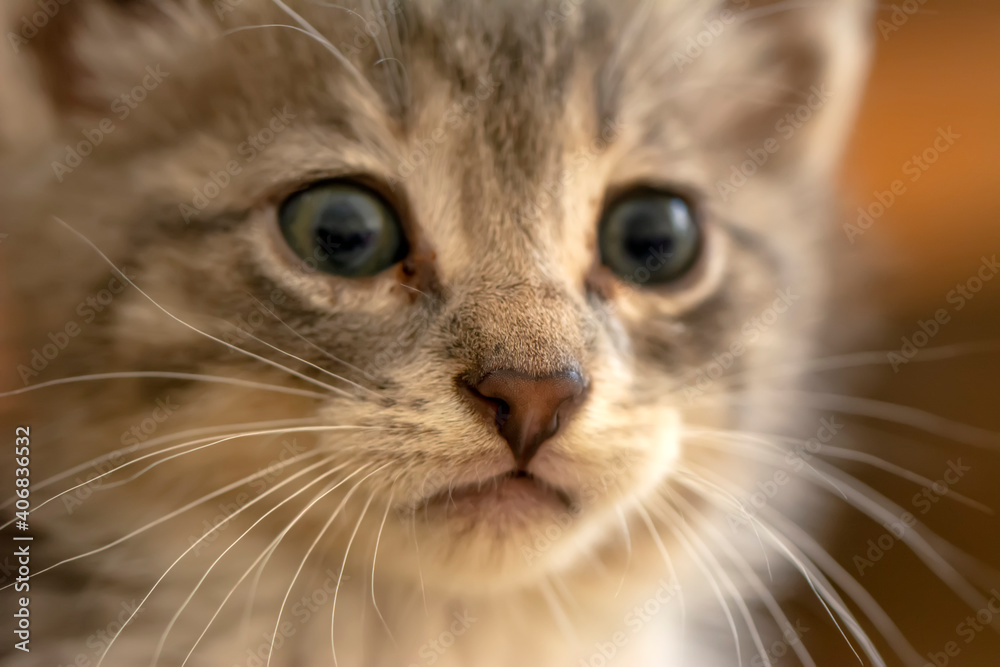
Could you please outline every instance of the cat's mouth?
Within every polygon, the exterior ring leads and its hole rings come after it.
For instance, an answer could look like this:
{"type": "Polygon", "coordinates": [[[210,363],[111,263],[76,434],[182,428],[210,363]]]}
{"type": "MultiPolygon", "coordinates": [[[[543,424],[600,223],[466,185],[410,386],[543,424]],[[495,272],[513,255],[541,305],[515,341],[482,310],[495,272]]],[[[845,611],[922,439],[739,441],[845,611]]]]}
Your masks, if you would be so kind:
{"type": "Polygon", "coordinates": [[[529,513],[539,510],[556,511],[572,510],[574,504],[568,493],[527,472],[518,470],[509,472],[486,479],[441,491],[428,498],[423,504],[426,509],[436,508],[449,513],[501,513],[507,515],[529,513]]]}

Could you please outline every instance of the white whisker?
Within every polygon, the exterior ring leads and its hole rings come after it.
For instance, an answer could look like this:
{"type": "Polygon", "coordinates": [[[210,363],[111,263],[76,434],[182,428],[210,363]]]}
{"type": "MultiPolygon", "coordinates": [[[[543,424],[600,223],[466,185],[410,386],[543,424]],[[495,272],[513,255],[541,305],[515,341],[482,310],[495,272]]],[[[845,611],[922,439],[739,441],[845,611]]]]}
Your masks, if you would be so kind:
{"type": "MultiPolygon", "coordinates": [[[[173,314],[160,304],[125,275],[103,251],[87,237],[58,217],[51,216],[57,221],[82,240],[104,259],[112,269],[118,275],[158,309],[170,318],[188,329],[224,346],[312,384],[349,398],[354,396],[342,390],[337,389],[267,358],[248,351],[201,330],[173,314]]],[[[281,0],[272,0],[277,3],[281,0]]]]}
{"type": "MultiPolygon", "coordinates": [[[[289,7],[281,0],[271,0],[274,4],[301,26],[300,31],[309,35],[334,55],[363,88],[373,96],[378,99],[378,94],[371,84],[348,58],[313,26],[300,15],[289,7]]],[[[293,26],[284,26],[290,28],[296,28],[293,26]]]]}
{"type": "Polygon", "coordinates": [[[250,565],[222,601],[188,653],[182,665],[186,664],[202,639],[208,631],[210,627],[239,585],[258,565],[261,560],[273,553],[282,540],[315,505],[332,492],[369,467],[368,463],[364,464],[343,479],[335,482],[327,486],[318,494],[301,510],[294,517],[250,565]]]}
{"type": "MultiPolygon", "coordinates": [[[[852,634],[862,645],[863,649],[868,657],[881,667],[886,666],[874,644],[822,573],[815,565],[798,550],[796,546],[755,517],[751,517],[779,550],[802,575],[859,662],[863,664],[863,661],[844,631],[838,618],[846,623],[852,634]]],[[[678,475],[677,481],[693,492],[725,511],[734,507],[733,503],[725,498],[723,487],[697,475],[678,475]]]]}
{"type": "MultiPolygon", "coordinates": [[[[331,650],[335,667],[338,663],[337,662],[334,631],[336,608],[340,590],[351,547],[363,520],[368,508],[374,497],[376,492],[374,490],[369,497],[363,509],[348,541],[338,578],[335,588],[332,602],[330,634],[331,646],[331,650]]],[[[388,462],[368,475],[365,479],[387,467],[388,462]]],[[[334,512],[334,517],[347,501],[346,497],[339,508],[334,512]]],[[[270,653],[269,658],[267,667],[269,667],[270,653]]]]}
{"type": "Polygon", "coordinates": [[[169,379],[192,380],[213,383],[228,384],[248,388],[320,399],[329,399],[328,395],[317,392],[227,377],[192,373],[157,371],[128,371],[126,372],[116,372],[89,374],[52,380],[43,382],[19,389],[0,392],[0,398],[4,398],[22,394],[52,386],[109,379],[160,378],[169,379]]]}
{"type": "Polygon", "coordinates": [[[621,526],[626,545],[626,562],[622,572],[622,576],[615,593],[614,597],[617,598],[621,592],[630,568],[632,560],[632,541],[627,518],[624,513],[624,511],[621,507],[617,507],[616,510],[619,521],[619,525],[621,526]]]}
{"type": "MultiPolygon", "coordinates": [[[[739,571],[761,601],[767,608],[772,617],[781,629],[785,629],[793,627],[777,600],[764,584],[747,561],[731,543],[690,503],[679,496],[668,491],[670,502],[683,504],[687,512],[699,517],[707,532],[726,555],[729,560],[739,571]]],[[[791,645],[793,651],[805,667],[816,667],[814,661],[802,642],[795,642],[791,645]]]]}
{"type": "Polygon", "coordinates": [[[390,492],[389,498],[386,504],[386,509],[379,527],[372,559],[371,578],[371,597],[375,611],[382,624],[386,630],[391,642],[395,645],[396,642],[390,629],[377,603],[375,591],[375,579],[376,565],[380,543],[382,535],[388,515],[392,507],[392,503],[394,496],[394,490],[390,492]]]}
{"type": "MultiPolygon", "coordinates": [[[[170,447],[160,451],[150,453],[122,464],[45,500],[33,508],[30,512],[35,512],[51,502],[82,487],[87,486],[126,467],[161,454],[198,443],[198,447],[166,457],[147,466],[129,478],[115,483],[97,486],[96,490],[105,490],[117,487],[133,481],[150,470],[168,461],[232,440],[261,435],[282,434],[301,432],[321,432],[343,430],[380,430],[382,427],[370,427],[335,425],[292,427],[276,429],[268,429],[241,433],[217,439],[213,437],[199,439],[170,447]]],[[[10,525],[12,520],[0,527],[10,525]]]]}
{"type": "MultiPolygon", "coordinates": [[[[771,666],[771,660],[752,615],[741,593],[712,552],[694,529],[690,527],[685,518],[676,510],[665,503],[659,508],[658,517],[670,526],[678,528],[674,533],[682,542],[686,542],[696,551],[700,552],[701,556],[707,563],[707,567],[714,572],[714,576],[728,592],[730,598],[734,601],[741,616],[751,635],[751,639],[765,665],[771,666]],[[670,516],[664,516],[663,512],[668,512],[670,516]]],[[[739,664],[743,664],[740,645],[737,639],[736,649],[739,664]]],[[[651,508],[655,513],[658,508],[651,508]]]]}
{"type": "MultiPolygon", "coordinates": [[[[274,311],[269,308],[250,292],[245,293],[252,299],[272,317],[281,324],[291,333],[303,342],[328,359],[344,366],[361,374],[371,381],[375,379],[360,368],[341,359],[313,342],[304,336],[278,316],[274,311]]],[[[331,373],[335,377],[364,391],[368,391],[377,396],[376,392],[350,380],[331,373]]],[[[321,369],[325,372],[330,372],[325,369],[321,369]]]]}
{"type": "MultiPolygon", "coordinates": [[[[636,511],[649,533],[668,570],[668,574],[672,582],[670,583],[679,585],[680,580],[677,573],[671,558],[645,507],[641,503],[636,506],[636,511]]],[[[686,604],[683,595],[682,589],[678,588],[678,595],[681,607],[682,624],[686,622],[686,604]]],[[[733,627],[735,629],[735,623],[733,627]]]]}
{"type": "MultiPolygon", "coordinates": [[[[122,625],[118,632],[111,638],[97,663],[97,667],[101,665],[111,649],[115,641],[138,613],[166,577],[187,555],[220,529],[228,525],[232,519],[287,484],[319,467],[331,462],[332,457],[320,461],[300,471],[249,502],[224,518],[205,533],[170,564],[149,590],[122,625]]],[[[222,556],[220,556],[207,570],[181,608],[168,624],[154,653],[150,664],[155,666],[167,636],[174,623],[214,566],[222,556]]],[[[295,496],[293,495],[267,512],[250,527],[255,526],[269,514],[295,496]]],[[[223,556],[247,533],[245,531],[234,543],[224,551],[223,556]]],[[[304,491],[307,486],[296,493],[304,491]]]]}
{"type": "Polygon", "coordinates": [[[567,642],[574,646],[578,646],[580,642],[574,627],[568,616],[563,609],[548,577],[547,576],[537,583],[539,590],[550,609],[556,622],[556,623],[567,642]]]}
{"type": "MultiPolygon", "coordinates": [[[[281,618],[288,599],[295,584],[309,557],[354,493],[366,480],[384,468],[384,465],[362,478],[356,485],[351,488],[323,526],[304,554],[292,578],[288,588],[279,608],[266,663],[266,667],[270,667],[274,646],[274,638],[278,636],[281,618]]],[[[363,509],[355,530],[355,534],[374,495],[374,491],[370,496],[363,509]]],[[[349,553],[351,543],[349,542],[346,549],[349,553]]],[[[354,533],[350,539],[353,541],[354,533]]],[[[347,557],[345,552],[345,562],[347,557]]]]}
{"type": "MultiPolygon", "coordinates": [[[[35,577],[57,567],[103,552],[127,541],[172,519],[197,506],[231,491],[257,479],[273,474],[274,469],[269,467],[256,473],[229,484],[164,515],[127,534],[104,545],[79,555],[67,558],[34,573],[30,576],[35,577]]],[[[311,451],[296,456],[278,464],[282,468],[311,456],[316,455],[317,451],[311,451]]],[[[12,582],[0,590],[13,586],[12,582]]]]}
{"type": "MultiPolygon", "coordinates": [[[[262,427],[287,425],[291,426],[307,424],[317,421],[313,418],[298,418],[294,419],[239,423],[191,429],[151,439],[132,445],[112,451],[77,465],[62,472],[40,481],[32,483],[32,491],[44,489],[61,480],[115,458],[119,458],[132,453],[154,447],[170,440],[181,439],[194,435],[229,431],[238,426],[243,428],[258,429],[262,427]]],[[[0,506],[1,509],[14,503],[14,498],[0,506]]]]}

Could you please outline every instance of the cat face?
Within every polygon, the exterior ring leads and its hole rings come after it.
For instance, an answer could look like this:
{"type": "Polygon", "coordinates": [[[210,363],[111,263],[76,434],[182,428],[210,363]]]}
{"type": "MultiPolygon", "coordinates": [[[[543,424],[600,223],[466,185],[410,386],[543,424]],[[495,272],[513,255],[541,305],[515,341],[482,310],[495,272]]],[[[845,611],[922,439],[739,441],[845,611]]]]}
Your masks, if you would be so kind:
{"type": "MultiPolygon", "coordinates": [[[[59,284],[69,307],[107,275],[92,249],[47,216],[53,213],[96,243],[133,281],[59,362],[78,372],[165,370],[230,377],[312,392],[294,397],[191,382],[140,382],[142,397],[169,390],[187,406],[177,425],[253,422],[261,415],[309,420],[297,438],[330,462],[304,481],[341,466],[314,487],[314,496],[338,481],[345,529],[330,540],[381,533],[380,566],[413,577],[416,542],[424,578],[436,586],[480,589],[531,581],[621,537],[622,523],[695,456],[684,443],[700,427],[731,429],[791,416],[782,410],[748,413],[734,397],[774,380],[754,371],[804,354],[824,284],[816,243],[864,49],[851,38],[861,12],[849,3],[779,12],[766,3],[391,2],[378,11],[244,0],[78,10],[62,53],[37,50],[42,72],[70,56],[78,70],[45,99],[54,128],[35,171],[19,163],[18,178],[49,194],[29,201],[5,195],[55,250],[25,271],[59,284]]],[[[204,451],[197,466],[149,471],[168,494],[180,468],[191,489],[207,490],[267,465],[273,450],[230,443],[204,451]]],[[[115,433],[149,409],[131,386],[88,398],[114,415],[113,426],[87,424],[88,433],[115,433]]],[[[38,327],[68,314],[47,303],[38,327]]],[[[714,462],[750,477],[742,462],[714,462]]],[[[107,451],[101,436],[85,458],[107,451]]],[[[323,526],[330,513],[301,522],[323,526]]]]}

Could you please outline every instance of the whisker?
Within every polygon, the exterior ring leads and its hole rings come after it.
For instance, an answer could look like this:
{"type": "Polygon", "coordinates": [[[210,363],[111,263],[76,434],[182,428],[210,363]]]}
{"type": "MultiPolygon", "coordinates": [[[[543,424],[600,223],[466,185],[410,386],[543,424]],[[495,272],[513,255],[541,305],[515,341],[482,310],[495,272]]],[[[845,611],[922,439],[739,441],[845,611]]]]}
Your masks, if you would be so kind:
{"type": "Polygon", "coordinates": [[[542,580],[538,582],[538,588],[543,598],[549,607],[557,626],[567,642],[574,646],[578,646],[580,643],[579,638],[573,625],[569,617],[563,609],[547,575],[542,580]]]}
{"type": "Polygon", "coordinates": [[[412,531],[417,569],[418,580],[423,607],[425,615],[429,617],[429,612],[422,569],[421,557],[417,535],[416,516],[416,512],[412,512],[411,519],[412,531]]]}
{"type": "Polygon", "coordinates": [[[371,597],[374,608],[392,643],[396,646],[396,642],[390,629],[377,603],[375,592],[375,577],[377,557],[382,533],[389,513],[391,509],[394,495],[394,487],[386,504],[386,509],[378,531],[372,559],[371,580],[371,597]]]}
{"type": "MultiPolygon", "coordinates": [[[[193,543],[167,567],[121,626],[117,633],[111,638],[97,663],[97,667],[101,665],[117,639],[167,576],[188,554],[221,528],[228,525],[233,518],[292,481],[332,461],[330,457],[305,468],[244,505],[220,521],[193,543]]],[[[185,607],[221,556],[207,570],[181,608],[167,626],[155,651],[150,665],[155,665],[165,642],[166,636],[185,607]]],[[[294,495],[277,505],[255,522],[251,528],[255,526],[269,514],[309,486],[309,484],[294,495]]],[[[224,551],[223,556],[247,533],[245,532],[224,551]]],[[[336,470],[327,474],[333,474],[336,470]]]]}
{"type": "Polygon", "coordinates": [[[678,577],[677,572],[659,533],[656,529],[645,507],[640,502],[636,507],[636,511],[645,526],[649,532],[668,570],[668,574],[671,579],[671,583],[678,584],[678,595],[681,606],[682,624],[686,624],[686,605],[683,595],[683,591],[679,586],[680,579],[678,577]]]}
{"type": "MultiPolygon", "coordinates": [[[[922,524],[916,524],[912,530],[906,531],[899,538],[919,560],[972,609],[979,609],[987,602],[979,592],[940,552],[947,551],[971,558],[922,524]]],[[[817,458],[816,465],[811,471],[822,475],[821,480],[830,477],[840,480],[843,485],[839,490],[848,504],[869,518],[883,525],[896,523],[905,512],[902,507],[853,476],[817,458]]]]}
{"type": "MultiPolygon", "coordinates": [[[[709,568],[705,566],[698,554],[694,550],[690,542],[680,535],[674,527],[668,524],[667,529],[676,537],[683,548],[687,551],[696,567],[701,571],[716,597],[725,616],[732,634],[737,655],[738,665],[742,667],[742,654],[740,650],[740,636],[738,628],[728,603],[719,585],[717,578],[709,568]]],[[[649,515],[644,506],[639,506],[640,515],[656,541],[657,545],[662,544],[662,540],[655,528],[649,515]]],[[[671,575],[673,583],[678,583],[679,579],[675,575],[671,575]]]]}
{"type": "Polygon", "coordinates": [[[760,511],[767,516],[770,524],[776,526],[786,535],[838,585],[845,591],[864,613],[897,654],[914,667],[919,667],[924,664],[924,660],[898,627],[870,593],[817,542],[805,531],[774,508],[766,507],[760,511]]]}
{"type": "MultiPolygon", "coordinates": [[[[345,55],[314,27],[300,15],[290,8],[281,0],[271,0],[274,4],[301,26],[300,31],[311,36],[333,54],[364,89],[377,100],[379,95],[372,85],[345,55]]],[[[290,28],[295,28],[295,26],[284,26],[290,28]]]]}
{"type": "MultiPolygon", "coordinates": [[[[904,531],[900,539],[928,568],[972,609],[981,608],[987,601],[978,591],[940,552],[947,551],[965,558],[971,558],[968,554],[955,547],[922,524],[916,524],[911,531],[904,531]]],[[[856,478],[820,459],[816,459],[815,467],[811,467],[813,474],[820,474],[824,480],[829,477],[839,480],[844,486],[837,489],[849,505],[871,519],[884,525],[894,523],[906,512],[903,508],[885,496],[856,478]]]]}
{"type": "Polygon", "coordinates": [[[417,293],[429,299],[431,297],[426,293],[416,288],[406,284],[402,283],[397,283],[405,288],[417,293]]]}
{"type": "MultiPolygon", "coordinates": [[[[261,580],[267,565],[279,545],[279,541],[273,541],[269,547],[263,551],[261,555],[254,562],[247,574],[256,567],[256,572],[249,589],[243,615],[242,627],[246,628],[249,627],[253,615],[254,605],[261,580]]],[[[241,577],[240,582],[244,581],[241,577]]]]}
{"type": "MultiPolygon", "coordinates": [[[[982,608],[988,602],[971,583],[940,554],[940,547],[944,546],[949,551],[963,552],[952,545],[922,524],[916,524],[912,530],[903,531],[903,535],[899,539],[943,582],[972,609],[982,608]],[[932,545],[931,541],[938,545],[938,549],[932,545]]],[[[818,460],[817,465],[827,470],[830,475],[844,479],[850,499],[850,505],[873,520],[883,524],[890,524],[898,521],[898,517],[905,512],[903,508],[869,486],[834,467],[818,460]]],[[[999,620],[994,622],[994,627],[998,627],[999,620]]]]}
{"type": "MultiPolygon", "coordinates": [[[[191,429],[151,439],[132,445],[112,451],[73,467],[36,483],[31,484],[33,491],[44,489],[61,480],[96,466],[106,461],[139,451],[151,448],[174,439],[180,439],[195,435],[218,432],[224,432],[232,429],[237,426],[254,429],[269,426],[308,424],[317,420],[313,418],[298,418],[292,419],[240,423],[191,429]]],[[[0,509],[13,504],[14,498],[1,505],[0,509]]]]}
{"type": "Polygon", "coordinates": [[[631,566],[632,558],[632,541],[627,519],[622,508],[617,506],[616,510],[625,540],[626,546],[626,562],[623,570],[622,577],[619,583],[614,596],[617,599],[623,587],[631,566]]]}
{"type": "MultiPolygon", "coordinates": [[[[273,474],[274,470],[271,466],[256,473],[229,484],[164,515],[131,532],[104,545],[82,554],[64,559],[54,564],[35,572],[30,576],[35,577],[57,567],[106,551],[163,523],[203,503],[218,497],[257,479],[273,474]]],[[[318,451],[311,451],[290,458],[278,464],[279,470],[311,456],[315,456],[318,451]]],[[[0,588],[1,591],[15,584],[11,583],[0,588]]]]}
{"type": "MultiPolygon", "coordinates": [[[[676,526],[681,533],[674,533],[683,541],[687,541],[695,550],[700,552],[717,579],[727,590],[731,599],[733,599],[745,624],[750,631],[752,641],[765,665],[772,665],[770,657],[764,646],[759,630],[747,605],[741,593],[713,553],[681,514],[664,502],[658,513],[656,506],[651,510],[658,514],[660,519],[671,526],[676,526]],[[670,517],[664,516],[663,512],[669,513],[670,517]]],[[[739,664],[743,664],[739,642],[736,646],[739,664]]]]}
{"type": "MultiPolygon", "coordinates": [[[[687,433],[695,436],[706,435],[728,437],[730,441],[750,447],[751,453],[747,456],[753,460],[764,462],[779,468],[783,468],[780,457],[774,456],[770,457],[766,456],[767,452],[772,450],[782,454],[787,454],[787,451],[768,439],[768,434],[759,435],[749,432],[710,430],[692,430],[687,433]],[[753,445],[759,445],[755,449],[753,445]]],[[[800,457],[801,462],[846,500],[846,494],[842,491],[834,480],[816,470],[810,462],[800,457]]],[[[708,440],[706,445],[711,448],[720,448],[719,443],[708,440]]],[[[798,439],[793,441],[799,443],[798,439]]]]}
{"type": "MultiPolygon", "coordinates": [[[[701,525],[705,526],[707,532],[726,555],[729,560],[739,571],[766,607],[779,628],[789,628],[793,627],[777,600],[764,584],[747,561],[719,531],[714,528],[704,515],[699,512],[693,505],[680,496],[672,493],[666,489],[672,503],[682,503],[687,511],[701,519],[701,525]]],[[[802,642],[793,642],[792,649],[804,667],[816,667],[815,663],[802,642]]]]}
{"type": "MultiPolygon", "coordinates": [[[[127,282],[159,310],[175,321],[188,329],[224,346],[310,383],[348,398],[355,398],[343,390],[334,388],[267,358],[241,348],[201,330],[173,314],[161,305],[123,273],[105,253],[87,237],[58,217],[51,216],[57,221],[82,240],[107,262],[115,273],[127,282]]],[[[272,0],[278,4],[282,0],[272,0]]]]}
{"type": "MultiPolygon", "coordinates": [[[[996,449],[1000,444],[1000,433],[995,432],[961,423],[921,409],[868,398],[794,390],[776,390],[768,389],[765,394],[790,394],[805,397],[797,401],[799,405],[816,409],[827,409],[846,414],[873,418],[883,421],[901,424],[935,435],[959,441],[972,446],[990,449],[996,449]]],[[[746,403],[746,398],[734,394],[730,400],[746,403]]]]}
{"type": "MultiPolygon", "coordinates": [[[[188,653],[182,665],[186,664],[218,615],[240,584],[258,565],[261,560],[273,553],[282,540],[313,507],[325,497],[370,466],[365,464],[343,479],[328,485],[307,504],[272,541],[250,565],[222,601],[188,653]]],[[[351,489],[357,489],[361,482],[351,489]]]]}
{"type": "MultiPolygon", "coordinates": [[[[752,521],[756,522],[784,556],[801,574],[859,662],[863,661],[844,631],[838,618],[846,623],[851,633],[862,645],[862,650],[877,665],[885,667],[885,664],[874,644],[831,585],[821,570],[790,541],[780,533],[776,533],[768,524],[755,517],[749,517],[752,521]]],[[[694,474],[679,474],[675,479],[692,492],[725,511],[734,507],[733,503],[727,500],[723,492],[725,487],[707,480],[715,475],[703,472],[704,477],[694,474]]],[[[739,508],[738,502],[735,507],[739,508]]]]}
{"type": "MultiPolygon", "coordinates": [[[[363,520],[368,508],[374,497],[376,492],[374,490],[369,497],[363,509],[348,541],[345,552],[334,593],[332,602],[330,634],[332,655],[335,667],[338,664],[336,654],[334,630],[335,622],[336,607],[339,594],[351,547],[363,520]]],[[[382,466],[371,473],[365,479],[387,467],[389,464],[387,463],[382,466]]],[[[346,497],[341,505],[333,514],[336,515],[347,501],[346,497]]],[[[267,667],[269,667],[270,653],[269,658],[267,667]]]]}
{"type": "MultiPolygon", "coordinates": [[[[749,521],[750,515],[738,498],[721,485],[716,488],[718,493],[737,505],[740,509],[743,516],[750,526],[760,547],[762,556],[764,560],[768,576],[773,582],[773,574],[768,554],[755,522],[749,521]]],[[[690,467],[684,467],[682,471],[697,477],[690,467]]]]}
{"type": "MultiPolygon", "coordinates": [[[[170,447],[160,451],[147,454],[131,461],[126,462],[87,481],[83,482],[47,499],[30,510],[33,513],[53,501],[84,486],[87,486],[124,468],[152,457],[187,446],[212,440],[206,444],[202,444],[192,449],[172,455],[148,465],[130,478],[111,484],[97,486],[95,490],[105,490],[117,487],[130,482],[157,466],[166,462],[231,440],[262,435],[341,430],[381,430],[382,427],[373,427],[331,425],[327,426],[315,426],[293,427],[245,432],[215,440],[211,437],[199,439],[170,447]]],[[[0,527],[0,529],[10,525],[13,519],[0,527]]]]}
{"type": "MultiPolygon", "coordinates": [[[[864,463],[902,479],[912,482],[926,489],[934,489],[936,482],[913,471],[866,452],[853,450],[820,443],[818,451],[821,455],[864,463]]],[[[805,445],[809,441],[773,434],[757,433],[699,428],[688,432],[693,435],[711,435],[725,438],[746,445],[752,445],[756,443],[766,444],[785,454],[789,452],[773,443],[767,442],[766,437],[798,445],[805,445]]],[[[986,505],[954,490],[950,487],[945,489],[941,495],[988,515],[995,515],[994,510],[986,505]]],[[[842,497],[846,496],[831,479],[826,481],[835,487],[842,497]]],[[[767,457],[754,457],[758,460],[765,462],[776,461],[767,457]]],[[[708,447],[719,447],[718,443],[708,441],[708,447]]],[[[807,462],[800,459],[817,474],[821,474],[807,462]]],[[[775,467],[784,467],[772,462],[775,467]]]]}
{"type": "MultiPolygon", "coordinates": [[[[286,328],[291,333],[303,342],[325,357],[352,370],[356,371],[368,379],[374,382],[375,378],[360,368],[348,362],[341,359],[313,342],[304,336],[281,318],[250,292],[244,292],[272,317],[286,328]]],[[[377,396],[378,394],[348,379],[338,376],[334,376],[343,381],[363,390],[370,391],[377,396]]]]}
{"type": "MultiPolygon", "coordinates": [[[[294,354],[284,350],[248,332],[242,332],[242,335],[255,341],[279,353],[315,369],[333,378],[341,381],[371,394],[377,397],[378,393],[348,380],[314,363],[304,359],[294,354]]],[[[322,385],[335,392],[345,391],[335,387],[325,382],[319,381],[322,385]]],[[[224,323],[229,323],[225,320],[220,320],[224,323]]],[[[346,395],[354,397],[351,393],[346,395]]]]}
{"type": "MultiPolygon", "coordinates": [[[[780,377],[784,375],[800,376],[804,373],[854,369],[869,366],[887,366],[892,364],[888,356],[899,351],[893,350],[879,350],[835,355],[789,363],[759,366],[736,373],[724,375],[715,381],[724,387],[751,377],[780,377]]],[[[923,348],[919,356],[908,361],[911,363],[924,364],[974,355],[1000,352],[1000,341],[978,341],[923,348]]]]}
{"type": "Polygon", "coordinates": [[[320,399],[329,399],[328,395],[317,392],[227,377],[192,373],[157,371],[128,371],[122,372],[96,373],[52,380],[43,382],[19,389],[0,392],[0,398],[4,398],[22,394],[48,387],[74,383],[111,379],[163,378],[168,379],[193,380],[211,383],[228,384],[248,388],[320,399]]]}

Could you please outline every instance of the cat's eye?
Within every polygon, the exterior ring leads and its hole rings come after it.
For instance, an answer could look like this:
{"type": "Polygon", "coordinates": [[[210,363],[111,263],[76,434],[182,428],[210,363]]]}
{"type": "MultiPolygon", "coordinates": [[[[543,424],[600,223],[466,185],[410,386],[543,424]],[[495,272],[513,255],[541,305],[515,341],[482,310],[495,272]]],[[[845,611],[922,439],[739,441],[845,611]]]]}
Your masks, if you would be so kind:
{"type": "Polygon", "coordinates": [[[648,189],[642,189],[618,198],[605,210],[599,231],[600,258],[603,264],[624,279],[636,283],[663,284],[679,279],[695,266],[702,247],[702,234],[691,206],[681,197],[671,193],[648,189]]]}
{"type": "Polygon", "coordinates": [[[318,269],[335,275],[347,277],[363,277],[375,275],[405,258],[408,252],[408,244],[397,215],[393,208],[377,193],[359,184],[342,181],[330,181],[316,184],[293,195],[282,204],[279,211],[279,222],[282,234],[293,251],[303,259],[315,263],[318,269]]]}

